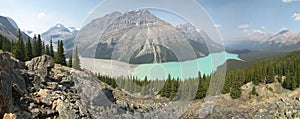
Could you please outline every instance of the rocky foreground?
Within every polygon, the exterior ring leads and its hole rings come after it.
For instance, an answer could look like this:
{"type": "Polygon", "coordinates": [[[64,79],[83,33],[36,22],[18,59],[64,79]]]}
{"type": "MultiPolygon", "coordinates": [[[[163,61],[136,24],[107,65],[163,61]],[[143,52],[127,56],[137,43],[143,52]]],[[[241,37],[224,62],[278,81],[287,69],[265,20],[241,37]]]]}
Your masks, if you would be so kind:
{"type": "Polygon", "coordinates": [[[277,82],[272,84],[266,84],[268,85],[262,84],[256,86],[257,91],[259,95],[258,96],[250,95],[251,90],[254,85],[251,82],[243,86],[242,89],[243,90],[242,95],[239,99],[232,99],[229,94],[217,96],[217,99],[212,99],[198,100],[194,101],[193,105],[189,107],[188,111],[182,117],[193,118],[202,118],[225,119],[268,119],[300,119],[300,89],[293,91],[287,90],[282,88],[281,83],[277,82]],[[200,109],[205,109],[207,105],[203,102],[209,102],[210,100],[214,107],[211,109],[209,113],[205,113],[205,115],[200,115],[203,114],[200,109]]]}
{"type": "Polygon", "coordinates": [[[51,118],[66,119],[93,118],[97,119],[118,118],[125,118],[134,119],[145,118],[149,119],[156,118],[164,119],[173,118],[263,118],[300,118],[300,89],[293,91],[283,89],[278,82],[273,84],[256,86],[259,96],[250,96],[249,93],[253,87],[252,83],[242,86],[243,93],[241,98],[233,100],[229,95],[221,95],[213,97],[209,97],[203,100],[196,100],[192,102],[172,102],[167,99],[156,96],[149,98],[140,98],[134,97],[119,89],[114,89],[98,80],[95,75],[88,71],[84,70],[81,71],[59,65],[53,63],[53,59],[46,55],[35,58],[25,63],[16,60],[10,57],[9,53],[0,53],[0,116],[7,119],[22,118],[26,119],[37,118],[51,118]]]}
{"type": "MultiPolygon", "coordinates": [[[[35,58],[25,63],[12,58],[9,53],[0,53],[0,78],[1,82],[0,89],[0,117],[9,118],[22,118],[26,119],[35,118],[55,118],[66,119],[89,118],[101,119],[102,118],[146,118],[158,113],[142,114],[144,113],[154,111],[160,112],[159,110],[166,106],[169,101],[168,99],[157,97],[141,99],[133,97],[119,89],[114,89],[107,85],[99,81],[95,75],[89,71],[83,70],[80,71],[53,63],[53,59],[49,56],[45,55],[40,57],[35,58]]],[[[168,118],[171,114],[166,116],[161,110],[161,114],[168,118]]]]}
{"type": "Polygon", "coordinates": [[[54,64],[52,58],[46,55],[41,57],[36,58],[31,61],[24,63],[11,58],[9,54],[5,53],[0,53],[0,65],[1,91],[0,104],[1,108],[0,112],[2,116],[6,113],[11,113],[18,118],[23,118],[27,119],[32,118],[89,118],[90,115],[85,107],[81,101],[79,95],[75,93],[78,91],[75,89],[74,84],[70,77],[71,70],[61,66],[54,64]],[[65,70],[69,70],[68,72],[65,70]]]}

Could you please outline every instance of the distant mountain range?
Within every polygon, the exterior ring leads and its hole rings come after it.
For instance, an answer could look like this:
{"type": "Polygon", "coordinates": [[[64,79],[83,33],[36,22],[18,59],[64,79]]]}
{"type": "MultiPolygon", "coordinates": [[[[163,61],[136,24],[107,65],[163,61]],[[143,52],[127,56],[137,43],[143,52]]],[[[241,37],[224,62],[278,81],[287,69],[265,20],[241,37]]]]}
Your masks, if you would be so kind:
{"type": "MultiPolygon", "coordinates": [[[[47,44],[49,44],[51,39],[55,48],[58,40],[63,40],[65,49],[69,54],[72,50],[77,35],[77,41],[78,47],[84,49],[79,50],[84,57],[94,57],[100,59],[114,59],[135,64],[146,63],[156,63],[174,61],[183,61],[193,59],[200,57],[207,56],[209,53],[207,45],[212,45],[215,49],[219,49],[222,47],[211,40],[204,31],[197,29],[190,24],[182,24],[174,26],[167,22],[158,18],[146,10],[137,10],[131,11],[125,13],[115,12],[108,14],[103,17],[95,19],[85,26],[79,31],[72,27],[65,27],[64,25],[60,24],[55,25],[45,32],[41,34],[42,40],[47,44]]],[[[17,40],[18,25],[11,19],[7,17],[0,17],[0,33],[5,36],[15,41],[17,40]]],[[[32,37],[32,32],[28,31],[24,31],[27,33],[22,32],[24,36],[24,40],[27,41],[27,37],[29,37],[26,33],[30,34],[32,37]]]]}
{"type": "Polygon", "coordinates": [[[300,49],[300,33],[297,33],[291,32],[288,30],[282,30],[276,34],[272,34],[258,33],[253,34],[248,36],[242,40],[238,40],[233,42],[229,44],[227,44],[228,47],[238,49],[248,49],[254,51],[276,52],[288,52],[298,50],[300,49]]]}
{"type": "Polygon", "coordinates": [[[209,52],[206,43],[211,43],[207,45],[212,45],[217,49],[221,47],[213,42],[205,33],[188,24],[173,26],[169,23],[158,18],[146,10],[136,10],[134,11],[130,11],[125,13],[115,12],[108,14],[103,17],[95,19],[82,28],[78,33],[76,44],[81,44],[77,47],[84,50],[78,50],[86,57],[95,57],[101,59],[112,59],[126,62],[134,64],[147,63],[157,63],[175,61],[183,61],[205,56],[209,54],[209,52]]]}
{"type": "MultiPolygon", "coordinates": [[[[76,43],[78,46],[80,54],[85,57],[94,57],[100,59],[112,59],[120,61],[127,62],[134,64],[147,63],[155,63],[175,61],[184,61],[209,55],[208,46],[212,47],[217,50],[222,48],[220,45],[214,42],[210,38],[203,30],[197,29],[192,24],[181,24],[174,26],[167,22],[158,18],[146,10],[136,10],[123,13],[117,12],[113,12],[102,17],[94,19],[79,30],[73,27],[66,27],[62,24],[58,24],[41,34],[42,38],[47,45],[52,38],[54,46],[56,46],[58,40],[63,40],[65,49],[69,53],[71,52],[76,38],[76,43]]],[[[243,53],[253,51],[288,52],[300,49],[300,33],[294,33],[287,30],[283,30],[275,34],[256,33],[239,40],[226,44],[227,49],[231,49],[231,51],[243,53]]],[[[16,41],[19,27],[13,20],[7,17],[0,16],[0,34],[5,36],[14,41],[16,41]]],[[[22,32],[24,40],[27,41],[28,35],[24,32],[22,32]]]]}
{"type": "Polygon", "coordinates": [[[50,29],[43,33],[42,32],[41,36],[46,45],[50,43],[50,40],[52,40],[54,46],[56,47],[58,42],[56,41],[61,40],[63,40],[65,49],[67,51],[73,50],[72,49],[74,42],[74,40],[78,31],[75,27],[65,27],[64,25],[60,24],[56,24],[56,25],[50,28],[50,29]]]}
{"type": "MultiPolygon", "coordinates": [[[[19,27],[18,26],[14,20],[8,17],[0,16],[0,34],[8,38],[13,41],[17,41],[18,39],[18,31],[19,27]]],[[[25,42],[27,41],[29,36],[24,32],[22,32],[22,35],[25,42]]]]}

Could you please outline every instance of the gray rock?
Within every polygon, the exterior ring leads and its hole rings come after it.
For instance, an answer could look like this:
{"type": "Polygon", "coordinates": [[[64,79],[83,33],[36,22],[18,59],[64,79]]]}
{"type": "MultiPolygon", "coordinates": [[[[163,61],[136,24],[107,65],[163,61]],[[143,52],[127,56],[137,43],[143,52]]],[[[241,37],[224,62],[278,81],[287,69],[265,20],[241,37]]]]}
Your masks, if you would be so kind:
{"type": "Polygon", "coordinates": [[[13,59],[11,59],[10,55],[7,53],[0,53],[0,88],[1,86],[0,93],[0,101],[1,99],[0,108],[0,115],[2,115],[7,111],[12,111],[12,105],[14,102],[12,98],[13,98],[16,96],[12,94],[13,91],[17,93],[15,94],[22,95],[28,93],[26,87],[25,81],[23,77],[19,74],[20,73],[13,68],[18,67],[18,61],[13,59]]]}
{"type": "Polygon", "coordinates": [[[69,107],[68,109],[68,104],[65,103],[61,100],[59,99],[56,101],[57,103],[56,111],[59,113],[59,117],[63,119],[72,119],[76,118],[76,114],[73,112],[72,111],[69,107]]]}
{"type": "Polygon", "coordinates": [[[30,109],[32,116],[32,118],[36,118],[40,116],[41,114],[40,109],[36,108],[35,108],[31,110],[30,109]]]}
{"type": "Polygon", "coordinates": [[[128,103],[124,100],[117,100],[116,103],[118,105],[122,108],[125,109],[129,109],[129,107],[128,103]]]}
{"type": "Polygon", "coordinates": [[[47,89],[42,89],[38,92],[37,93],[37,94],[40,98],[41,103],[45,104],[46,106],[50,106],[51,105],[53,100],[52,99],[52,94],[51,96],[52,91],[47,89]]]}
{"type": "Polygon", "coordinates": [[[47,55],[44,55],[40,57],[37,57],[33,59],[30,61],[26,62],[26,66],[27,66],[29,71],[32,71],[44,73],[45,74],[41,74],[45,76],[50,72],[48,71],[52,70],[50,69],[54,67],[54,63],[52,57],[51,57],[47,55]]]}
{"type": "Polygon", "coordinates": [[[47,82],[46,85],[47,83],[47,88],[51,90],[53,90],[57,89],[58,85],[58,83],[56,82],[47,82]]]}
{"type": "Polygon", "coordinates": [[[34,103],[30,103],[28,107],[28,110],[32,110],[32,109],[37,107],[38,106],[34,103]]]}

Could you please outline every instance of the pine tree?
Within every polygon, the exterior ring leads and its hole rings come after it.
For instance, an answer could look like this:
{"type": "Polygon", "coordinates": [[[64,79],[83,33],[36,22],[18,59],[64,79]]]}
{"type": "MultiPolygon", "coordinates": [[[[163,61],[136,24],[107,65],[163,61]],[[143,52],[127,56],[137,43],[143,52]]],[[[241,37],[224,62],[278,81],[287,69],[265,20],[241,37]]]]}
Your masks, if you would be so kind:
{"type": "Polygon", "coordinates": [[[46,45],[45,49],[45,53],[46,55],[50,55],[50,50],[49,45],[46,45]]]}
{"type": "Polygon", "coordinates": [[[3,39],[3,37],[0,33],[0,49],[2,49],[2,45],[5,39],[3,39]]]}
{"type": "Polygon", "coordinates": [[[12,44],[8,39],[4,39],[2,42],[2,47],[1,47],[3,51],[9,51],[10,52],[12,48],[12,44]]]}
{"type": "Polygon", "coordinates": [[[37,53],[38,47],[36,34],[35,36],[34,34],[32,46],[32,51],[33,57],[37,57],[38,55],[38,51],[37,53]]]}
{"type": "Polygon", "coordinates": [[[209,81],[207,77],[206,77],[204,73],[203,77],[201,77],[201,73],[199,73],[198,75],[199,85],[198,83],[198,88],[195,98],[197,99],[201,99],[207,96],[206,95],[206,94],[208,90],[209,82],[207,81],[209,81]]]}
{"type": "Polygon", "coordinates": [[[32,46],[30,38],[28,36],[28,38],[25,48],[25,59],[27,60],[31,60],[33,57],[32,50],[32,46]]]}
{"type": "Polygon", "coordinates": [[[54,57],[54,59],[55,63],[63,65],[66,65],[66,59],[64,53],[63,43],[60,39],[58,42],[57,52],[54,57]]]}
{"type": "Polygon", "coordinates": [[[239,87],[233,87],[230,93],[230,96],[234,99],[236,99],[240,97],[242,92],[241,88],[239,87]]]}
{"type": "Polygon", "coordinates": [[[10,52],[12,51],[12,46],[13,48],[14,43],[8,40],[5,41],[7,41],[7,45],[5,49],[10,52]]]}
{"type": "Polygon", "coordinates": [[[80,61],[78,52],[78,48],[76,46],[75,50],[74,54],[75,52],[73,64],[72,65],[74,69],[79,69],[77,70],[81,69],[80,65],[80,61]]]}
{"type": "Polygon", "coordinates": [[[149,94],[149,88],[148,90],[149,85],[148,87],[149,82],[147,77],[146,75],[144,79],[141,83],[141,89],[142,87],[141,92],[142,90],[141,95],[145,95],[149,94]]]}
{"type": "Polygon", "coordinates": [[[6,49],[5,50],[6,45],[6,40],[2,40],[1,38],[1,48],[4,52],[6,49]]]}
{"type": "Polygon", "coordinates": [[[42,42],[40,34],[38,34],[37,42],[36,51],[37,49],[36,53],[38,53],[35,55],[40,56],[42,55],[42,42]]]}
{"type": "Polygon", "coordinates": [[[45,48],[45,44],[46,43],[42,42],[42,54],[41,55],[47,54],[46,53],[45,48]]]}
{"type": "Polygon", "coordinates": [[[21,32],[19,28],[18,35],[18,39],[19,39],[15,45],[14,46],[13,55],[15,58],[20,60],[21,61],[25,61],[25,53],[24,53],[25,51],[23,38],[21,32]]]}
{"type": "Polygon", "coordinates": [[[72,68],[72,53],[69,57],[68,63],[67,66],[72,68]]]}
{"type": "Polygon", "coordinates": [[[287,89],[294,90],[296,89],[297,85],[297,83],[294,76],[293,77],[289,71],[288,71],[286,75],[286,78],[283,83],[282,86],[287,89]]]}
{"type": "Polygon", "coordinates": [[[178,91],[177,83],[178,83],[173,77],[172,82],[170,88],[170,98],[172,101],[175,97],[178,91]]]}
{"type": "Polygon", "coordinates": [[[250,93],[251,95],[255,95],[258,96],[259,95],[257,91],[256,92],[256,87],[254,85],[250,93]]]}
{"type": "Polygon", "coordinates": [[[54,52],[53,47],[52,40],[50,40],[50,46],[49,55],[54,58],[54,52]]]}

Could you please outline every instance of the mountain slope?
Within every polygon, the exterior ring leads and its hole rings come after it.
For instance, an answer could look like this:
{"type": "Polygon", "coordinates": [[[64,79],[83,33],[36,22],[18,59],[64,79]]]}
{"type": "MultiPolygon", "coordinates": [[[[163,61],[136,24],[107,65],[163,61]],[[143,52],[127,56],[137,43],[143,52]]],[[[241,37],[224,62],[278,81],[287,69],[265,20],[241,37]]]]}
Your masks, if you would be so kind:
{"type": "Polygon", "coordinates": [[[136,10],[134,11],[130,11],[123,14],[115,12],[108,14],[103,17],[93,20],[79,31],[76,41],[81,52],[84,57],[93,57],[101,59],[113,59],[134,64],[147,63],[156,63],[174,61],[183,61],[205,56],[209,53],[202,34],[193,35],[189,35],[181,29],[173,26],[167,22],[160,19],[146,10],[136,10]],[[190,45],[193,43],[198,45],[190,45]],[[189,36],[193,36],[190,39],[189,36]]]}
{"type": "Polygon", "coordinates": [[[205,31],[198,29],[191,24],[187,23],[185,24],[180,24],[174,27],[176,27],[183,35],[184,33],[185,38],[188,39],[189,42],[195,50],[195,52],[200,52],[198,51],[207,52],[216,52],[223,51],[222,49],[223,47],[219,44],[215,43],[206,33],[205,31]],[[209,46],[211,49],[212,47],[211,51],[208,51],[209,46]],[[204,44],[206,45],[203,45],[204,44]]]}
{"type": "MultiPolygon", "coordinates": [[[[0,34],[1,34],[11,40],[14,41],[18,40],[17,35],[18,37],[18,31],[19,27],[18,26],[13,19],[12,19],[8,17],[6,17],[0,16],[0,34]]],[[[26,42],[29,36],[26,33],[22,32],[23,40],[26,42]]]]}

